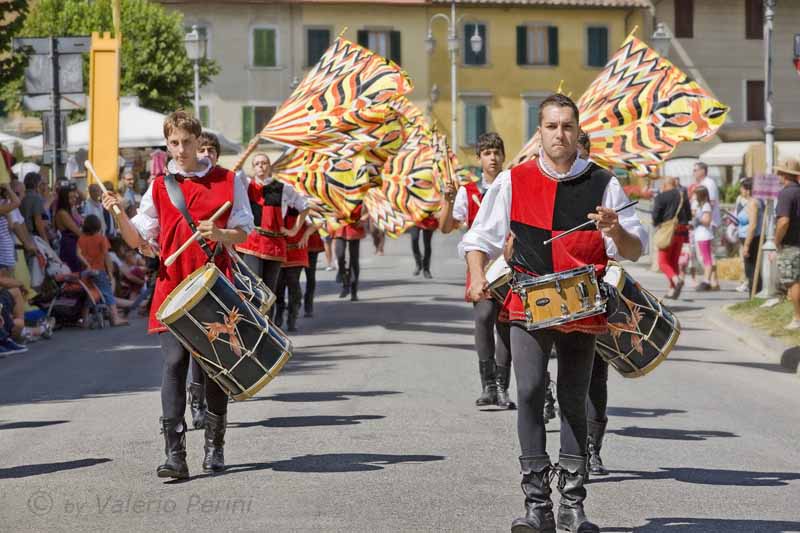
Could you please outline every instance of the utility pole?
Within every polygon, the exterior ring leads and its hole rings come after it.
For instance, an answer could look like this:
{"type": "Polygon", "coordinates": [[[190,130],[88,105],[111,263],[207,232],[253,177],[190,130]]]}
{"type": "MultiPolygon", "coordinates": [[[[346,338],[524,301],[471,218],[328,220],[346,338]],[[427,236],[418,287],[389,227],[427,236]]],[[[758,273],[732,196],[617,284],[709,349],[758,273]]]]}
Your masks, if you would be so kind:
{"type": "MultiPolygon", "coordinates": [[[[772,74],[773,54],[773,22],[777,0],[764,0],[765,87],[765,123],[766,165],[765,174],[770,175],[774,170],[774,141],[773,106],[773,78],[772,74]]],[[[763,258],[767,259],[763,262],[762,269],[763,289],[758,295],[767,299],[776,293],[776,268],[775,261],[770,259],[775,256],[776,246],[774,239],[775,235],[775,200],[769,199],[766,205],[766,218],[767,222],[765,242],[762,249],[763,258]]]]}

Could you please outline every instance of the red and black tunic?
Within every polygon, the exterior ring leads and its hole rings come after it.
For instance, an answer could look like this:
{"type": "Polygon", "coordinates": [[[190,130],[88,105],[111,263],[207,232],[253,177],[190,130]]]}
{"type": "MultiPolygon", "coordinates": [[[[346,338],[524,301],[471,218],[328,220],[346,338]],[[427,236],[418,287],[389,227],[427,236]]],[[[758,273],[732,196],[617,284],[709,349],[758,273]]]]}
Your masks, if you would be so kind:
{"type": "MultiPolygon", "coordinates": [[[[286,259],[282,266],[283,268],[300,267],[309,267],[309,262],[308,253],[309,249],[308,246],[300,247],[300,242],[307,227],[305,222],[303,222],[298,232],[294,236],[286,237],[287,250],[286,259]]],[[[293,228],[299,214],[295,208],[288,208],[284,223],[285,227],[289,228],[293,228]]]]}
{"type": "MultiPolygon", "coordinates": [[[[608,261],[601,232],[592,226],[575,232],[547,245],[542,244],[546,240],[587,221],[587,215],[596,212],[596,207],[601,205],[606,188],[613,175],[592,162],[582,174],[574,178],[560,181],[551,178],[542,171],[538,158],[511,169],[512,197],[510,219],[511,230],[515,236],[513,251],[509,264],[514,270],[540,276],[594,264],[598,279],[602,277],[608,261]]],[[[565,332],[578,331],[589,333],[603,333],[606,329],[605,315],[597,315],[554,328],[565,332]]],[[[510,291],[504,305],[504,310],[511,321],[525,321],[523,302],[519,296],[510,291]]]]}
{"type": "MultiPolygon", "coordinates": [[[[333,232],[333,238],[343,239],[347,241],[365,239],[366,233],[364,225],[358,220],[355,222],[341,226],[333,232]]],[[[361,217],[363,203],[355,208],[350,216],[357,219],[361,217]]]]}
{"type": "Polygon", "coordinates": [[[315,253],[324,252],[325,247],[321,236],[318,230],[309,237],[308,244],[308,252],[310,253],[317,252],[315,253]]]}
{"type": "Polygon", "coordinates": [[[239,252],[255,256],[265,260],[285,262],[287,253],[287,244],[286,237],[281,233],[284,228],[282,210],[282,199],[284,183],[274,180],[264,185],[259,184],[253,179],[248,186],[248,195],[256,226],[244,243],[236,245],[235,249],[239,252]]]}
{"type": "MultiPolygon", "coordinates": [[[[227,201],[233,202],[235,174],[225,169],[215,166],[203,177],[190,179],[176,176],[176,180],[182,190],[188,211],[195,221],[210,219],[219,207],[227,201]]],[[[158,271],[150,313],[148,327],[148,333],[159,333],[168,329],[155,318],[157,310],[173,289],[193,272],[208,261],[208,257],[199,244],[193,244],[186,249],[171,266],[167,267],[162,261],[158,271]]],[[[152,184],[152,197],[160,226],[159,241],[162,257],[169,257],[186,241],[194,234],[180,212],[170,201],[162,175],[157,177],[152,184]]],[[[230,260],[227,253],[221,253],[215,256],[215,264],[230,278],[230,260]]],[[[221,228],[226,228],[231,210],[229,209],[214,222],[221,228]]],[[[212,249],[216,244],[210,243],[212,249]]]]}
{"type": "MultiPolygon", "coordinates": [[[[464,186],[467,194],[467,221],[468,230],[472,226],[480,208],[480,201],[482,201],[484,194],[478,186],[476,182],[470,182],[464,186]],[[477,198],[477,203],[475,200],[477,198]]],[[[466,278],[465,301],[471,301],[469,294],[469,290],[471,283],[469,268],[467,268],[466,278]]]]}

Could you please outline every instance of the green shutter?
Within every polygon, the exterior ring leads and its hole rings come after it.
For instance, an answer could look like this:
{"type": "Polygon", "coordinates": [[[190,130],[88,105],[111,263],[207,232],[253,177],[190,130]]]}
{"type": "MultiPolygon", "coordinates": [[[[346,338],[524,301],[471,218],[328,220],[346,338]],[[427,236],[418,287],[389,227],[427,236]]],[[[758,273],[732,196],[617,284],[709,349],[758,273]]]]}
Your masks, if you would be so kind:
{"type": "Polygon", "coordinates": [[[476,106],[467,104],[465,107],[465,145],[470,146],[475,145],[477,138],[476,128],[477,116],[476,106]]]}
{"type": "Polygon", "coordinates": [[[524,65],[528,64],[527,57],[527,26],[516,26],[517,44],[517,65],[524,65]]]}
{"type": "Polygon", "coordinates": [[[481,135],[487,132],[487,122],[488,122],[487,118],[488,110],[486,105],[477,105],[476,108],[476,132],[477,134],[475,140],[477,143],[477,138],[481,135]]]}
{"type": "Polygon", "coordinates": [[[595,28],[588,28],[588,65],[595,67],[604,67],[608,60],[608,28],[600,27],[595,28]]]}
{"type": "Polygon", "coordinates": [[[330,30],[326,29],[311,29],[307,31],[307,66],[314,66],[320,59],[329,46],[330,44],[330,30]]]}
{"type": "Polygon", "coordinates": [[[273,67],[277,65],[276,56],[276,30],[267,28],[259,28],[252,31],[254,35],[253,42],[254,46],[253,57],[253,65],[261,67],[273,67]]]}
{"type": "Polygon", "coordinates": [[[552,26],[548,26],[548,50],[549,54],[548,63],[550,65],[559,65],[558,27],[552,26]]]}
{"type": "Polygon", "coordinates": [[[210,127],[209,120],[209,107],[206,105],[201,105],[199,108],[199,118],[203,127],[206,128],[210,127]]]}
{"type": "Polygon", "coordinates": [[[241,141],[243,145],[249,142],[249,141],[254,135],[254,110],[252,106],[242,106],[242,139],[241,141]]]}
{"type": "Polygon", "coordinates": [[[402,64],[401,63],[401,31],[390,31],[390,59],[398,65],[402,64]]]}
{"type": "Polygon", "coordinates": [[[357,41],[359,45],[365,48],[368,48],[368,39],[369,39],[367,30],[358,30],[357,33],[357,41]]]}
{"type": "Polygon", "coordinates": [[[527,106],[528,115],[527,138],[531,138],[535,133],[538,126],[539,118],[539,106],[532,103],[528,103],[527,106]]]}

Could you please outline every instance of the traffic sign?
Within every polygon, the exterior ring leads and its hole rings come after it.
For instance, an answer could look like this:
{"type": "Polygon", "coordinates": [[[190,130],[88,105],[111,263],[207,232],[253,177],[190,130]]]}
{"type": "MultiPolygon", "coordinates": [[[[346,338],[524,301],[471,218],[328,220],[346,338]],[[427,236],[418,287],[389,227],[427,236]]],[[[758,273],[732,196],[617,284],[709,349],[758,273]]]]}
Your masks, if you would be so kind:
{"type": "MultiPolygon", "coordinates": [[[[28,95],[48,94],[52,91],[53,67],[53,60],[49,54],[34,54],[29,57],[29,63],[25,70],[25,90],[28,95]]],[[[83,56],[79,54],[64,54],[57,57],[59,87],[57,92],[66,93],[78,93],[83,92],[83,56]]]]}
{"type": "Polygon", "coordinates": [[[776,175],[758,175],[754,177],[752,195],[754,198],[764,200],[777,199],[779,193],[782,188],[780,178],[776,175]]]}
{"type": "MultiPolygon", "coordinates": [[[[90,37],[55,37],[55,52],[61,54],[87,53],[90,51],[91,43],[90,37]]],[[[51,38],[47,37],[43,38],[13,38],[13,49],[16,51],[32,50],[32,54],[50,54],[51,50],[51,38]]]]}

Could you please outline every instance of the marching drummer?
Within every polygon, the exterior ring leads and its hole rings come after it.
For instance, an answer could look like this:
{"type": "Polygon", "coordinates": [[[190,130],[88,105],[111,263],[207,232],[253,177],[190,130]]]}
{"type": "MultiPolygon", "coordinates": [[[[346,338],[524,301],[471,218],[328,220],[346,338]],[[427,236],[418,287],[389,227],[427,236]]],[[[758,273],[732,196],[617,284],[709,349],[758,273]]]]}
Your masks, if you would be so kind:
{"type": "MultiPolygon", "coordinates": [[[[181,212],[172,202],[167,183],[174,183],[173,198],[181,192],[188,213],[196,222],[198,230],[204,239],[212,243],[211,247],[242,243],[254,226],[245,184],[231,172],[213,164],[206,158],[198,159],[199,138],[201,134],[201,125],[198,119],[183,111],[175,111],[164,120],[164,134],[168,150],[172,158],[167,167],[168,174],[174,176],[174,180],[159,176],[153,181],[143,197],[136,216],[129,220],[123,211],[118,217],[118,226],[127,245],[152,254],[156,242],[162,257],[168,257],[178,250],[194,233],[181,212]],[[231,202],[233,207],[213,221],[209,220],[225,202],[231,202]]],[[[166,462],[157,468],[157,476],[163,478],[187,478],[189,474],[186,459],[185,386],[190,357],[189,353],[179,342],[155,317],[156,310],[181,281],[209,260],[207,252],[197,243],[190,245],[169,267],[162,263],[159,269],[150,312],[149,333],[158,333],[164,360],[161,392],[162,410],[161,425],[165,440],[166,462]]],[[[214,381],[207,380],[205,395],[208,410],[206,416],[203,470],[214,472],[224,469],[224,442],[228,397],[214,381]]],[[[229,272],[230,260],[226,252],[214,255],[215,264],[224,272],[229,272]]],[[[112,213],[120,201],[114,194],[106,193],[103,198],[104,207],[112,213]]]]}
{"type": "MultiPolygon", "coordinates": [[[[501,173],[486,193],[471,229],[462,240],[459,251],[466,256],[471,280],[469,295],[476,302],[486,297],[487,283],[484,272],[488,260],[500,256],[509,233],[514,235],[513,251],[508,261],[516,276],[542,276],[593,264],[600,278],[610,257],[637,260],[646,248],[647,236],[632,208],[616,213],[628,200],[619,182],[612,174],[593,163],[578,157],[579,111],[571,98],[555,93],[543,101],[538,112],[542,146],[539,157],[501,173]],[[545,245],[544,241],[583,223],[589,218],[597,224],[545,245]]],[[[556,524],[550,490],[551,471],[557,475],[561,499],[557,520],[558,529],[583,533],[599,532],[599,528],[588,520],[584,512],[587,440],[586,402],[595,351],[595,336],[607,329],[604,315],[599,314],[551,328],[528,330],[522,298],[511,290],[503,305],[512,322],[510,338],[518,389],[518,433],[521,449],[520,461],[526,514],[512,522],[512,532],[554,531],[556,524]],[[555,342],[558,354],[558,397],[561,408],[560,456],[557,465],[552,465],[546,451],[543,412],[546,361],[549,355],[543,348],[555,342]]]]}
{"type": "MultiPolygon", "coordinates": [[[[474,404],[478,406],[495,405],[502,408],[511,409],[515,407],[508,395],[510,376],[511,355],[509,344],[509,325],[497,320],[501,307],[500,303],[490,297],[473,303],[475,327],[475,341],[479,362],[479,372],[483,391],[474,404]],[[497,329],[497,343],[494,337],[497,329]]],[[[479,136],[476,146],[476,155],[482,168],[482,178],[480,182],[471,182],[461,187],[453,180],[447,182],[442,205],[439,214],[440,227],[443,233],[448,233],[460,227],[471,227],[478,212],[483,196],[502,169],[505,158],[504,142],[497,133],[489,132],[479,136]]],[[[467,273],[467,292],[470,283],[469,273],[467,273]]],[[[468,292],[465,298],[470,301],[468,292]]]]}

